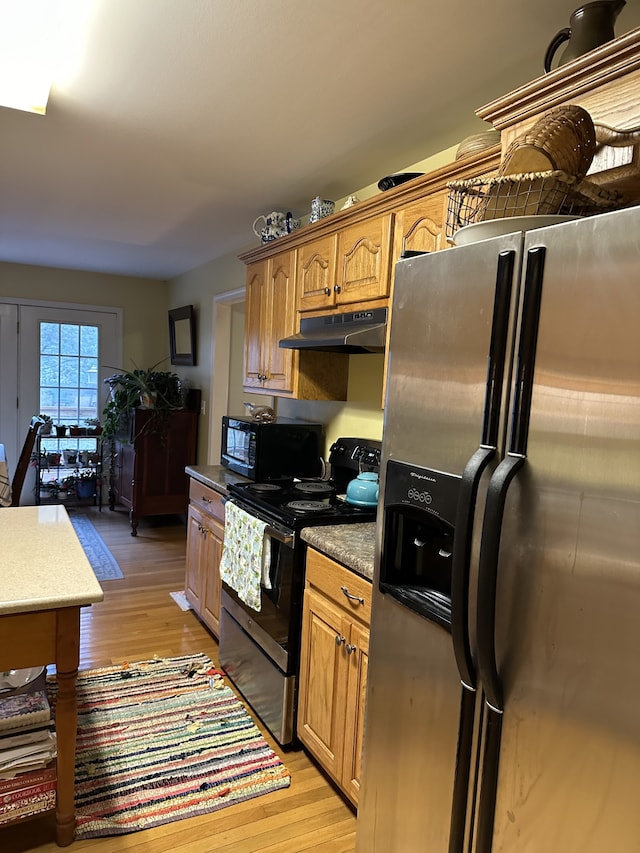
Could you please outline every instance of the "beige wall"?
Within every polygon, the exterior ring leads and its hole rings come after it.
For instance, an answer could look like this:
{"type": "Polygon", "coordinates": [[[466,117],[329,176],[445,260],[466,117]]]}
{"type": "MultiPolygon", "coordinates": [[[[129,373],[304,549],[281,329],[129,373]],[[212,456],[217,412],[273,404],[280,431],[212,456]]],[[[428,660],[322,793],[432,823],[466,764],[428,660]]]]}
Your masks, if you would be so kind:
{"type": "Polygon", "coordinates": [[[146,367],[166,358],[166,366],[161,369],[169,369],[168,304],[168,285],[163,281],[72,270],[4,263],[0,263],[0,296],[4,299],[16,299],[112,307],[121,308],[123,313],[123,364],[115,366],[131,369],[135,366],[146,367]]]}

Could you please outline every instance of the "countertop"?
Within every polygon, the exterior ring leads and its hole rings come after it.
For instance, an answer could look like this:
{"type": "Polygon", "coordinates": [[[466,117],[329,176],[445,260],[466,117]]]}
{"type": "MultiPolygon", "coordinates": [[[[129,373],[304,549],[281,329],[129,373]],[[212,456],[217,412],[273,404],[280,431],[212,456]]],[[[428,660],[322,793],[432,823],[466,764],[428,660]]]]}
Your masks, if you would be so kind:
{"type": "Polygon", "coordinates": [[[369,580],[373,580],[376,530],[376,522],[364,523],[329,525],[322,525],[305,528],[301,531],[301,538],[311,546],[333,559],[351,569],[356,573],[369,580]]]}
{"type": "MultiPolygon", "coordinates": [[[[365,523],[330,525],[321,525],[302,529],[300,534],[303,541],[370,581],[373,577],[376,524],[373,522],[365,523]]],[[[185,467],[187,475],[194,478],[222,494],[227,494],[227,486],[232,483],[248,482],[247,478],[233,472],[220,465],[196,466],[185,467]]]]}
{"type": "Polygon", "coordinates": [[[227,486],[233,483],[250,482],[247,478],[241,475],[231,471],[220,465],[196,465],[192,466],[186,466],[185,471],[187,475],[210,487],[224,495],[227,494],[227,486]]]}
{"type": "Polygon", "coordinates": [[[60,505],[9,507],[0,510],[1,573],[0,578],[0,616],[5,615],[86,605],[103,600],[103,591],[89,563],[64,507],[60,505]]]}

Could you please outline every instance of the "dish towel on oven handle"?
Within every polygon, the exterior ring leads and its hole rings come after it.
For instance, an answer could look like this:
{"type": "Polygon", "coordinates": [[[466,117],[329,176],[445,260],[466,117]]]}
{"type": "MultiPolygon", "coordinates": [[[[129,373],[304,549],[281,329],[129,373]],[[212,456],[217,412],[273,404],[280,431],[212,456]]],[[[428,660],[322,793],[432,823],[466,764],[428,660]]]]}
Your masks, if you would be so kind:
{"type": "Polygon", "coordinates": [[[221,579],[235,591],[241,600],[258,613],[261,608],[261,584],[270,590],[270,540],[265,534],[267,523],[260,520],[230,501],[225,504],[225,523],[223,552],[219,568],[221,579]]]}

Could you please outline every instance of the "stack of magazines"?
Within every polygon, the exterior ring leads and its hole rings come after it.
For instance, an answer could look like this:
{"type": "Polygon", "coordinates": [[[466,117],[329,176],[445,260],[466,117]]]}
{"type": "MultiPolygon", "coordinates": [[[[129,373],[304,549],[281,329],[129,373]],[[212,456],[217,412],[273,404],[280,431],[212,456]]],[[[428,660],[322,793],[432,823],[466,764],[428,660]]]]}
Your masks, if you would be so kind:
{"type": "Polygon", "coordinates": [[[32,682],[17,691],[7,690],[0,692],[0,825],[26,816],[35,815],[55,807],[56,789],[56,738],[51,711],[46,692],[44,669],[32,682]]]}

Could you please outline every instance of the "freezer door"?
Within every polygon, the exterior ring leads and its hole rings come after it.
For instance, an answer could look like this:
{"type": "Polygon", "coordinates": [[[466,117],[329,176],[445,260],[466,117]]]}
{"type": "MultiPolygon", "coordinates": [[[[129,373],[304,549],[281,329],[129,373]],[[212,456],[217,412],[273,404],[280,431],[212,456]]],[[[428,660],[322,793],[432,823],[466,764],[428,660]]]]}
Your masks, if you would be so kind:
{"type": "MultiPolygon", "coordinates": [[[[386,477],[394,462],[445,474],[462,481],[469,462],[482,444],[493,445],[497,459],[504,444],[504,408],[511,366],[510,358],[523,235],[515,235],[399,262],[395,275],[381,473],[381,499],[386,510],[379,526],[373,601],[362,783],[358,818],[357,849],[361,853],[402,853],[420,849],[443,853],[463,850],[473,812],[474,755],[478,744],[478,699],[461,667],[454,645],[455,632],[445,619],[427,618],[379,591],[382,542],[386,527],[397,514],[391,506],[387,513],[386,477]],[[494,341],[494,315],[500,315],[504,333],[494,341]],[[496,294],[502,287],[505,296],[496,307],[496,294]],[[489,354],[496,351],[496,366],[489,354]]],[[[470,551],[477,482],[467,503],[470,551]]],[[[465,602],[460,633],[468,633],[465,602]]],[[[448,577],[437,588],[447,593],[451,584],[448,577]]],[[[416,547],[422,546],[423,535],[416,535],[416,547]]],[[[393,499],[403,507],[401,495],[393,499]]],[[[453,537],[461,536],[458,524],[453,537]]]]}
{"type": "MultiPolygon", "coordinates": [[[[518,277],[522,237],[520,233],[402,261],[396,267],[389,344],[387,392],[384,423],[384,457],[454,474],[462,475],[465,465],[480,443],[486,409],[489,350],[491,346],[495,296],[500,257],[513,255],[514,275],[518,277]]],[[[511,343],[514,332],[512,321],[507,317],[507,335],[511,343]]],[[[516,293],[505,310],[513,311],[516,293]]],[[[495,401],[494,412],[500,412],[500,401],[495,401]]]]}
{"type": "Polygon", "coordinates": [[[640,776],[640,362],[640,209],[631,209],[533,232],[527,238],[525,250],[547,247],[525,465],[514,479],[507,494],[500,546],[496,608],[496,657],[504,704],[492,853],[537,853],[542,850],[569,853],[635,853],[640,847],[638,788],[640,776]]]}

